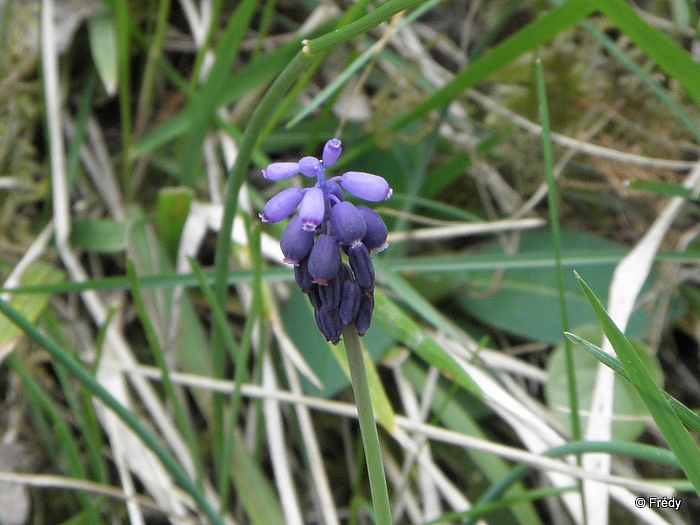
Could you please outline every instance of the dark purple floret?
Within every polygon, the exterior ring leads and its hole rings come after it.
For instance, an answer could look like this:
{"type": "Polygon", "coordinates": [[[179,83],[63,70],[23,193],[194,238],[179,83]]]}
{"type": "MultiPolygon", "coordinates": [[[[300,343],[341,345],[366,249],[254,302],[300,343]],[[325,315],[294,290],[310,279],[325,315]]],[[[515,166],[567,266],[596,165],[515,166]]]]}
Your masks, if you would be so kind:
{"type": "Polygon", "coordinates": [[[355,325],[360,336],[364,335],[369,327],[370,327],[372,315],[374,307],[374,300],[373,296],[368,296],[364,294],[361,294],[359,310],[355,319],[355,325]]]}
{"type": "Polygon", "coordinates": [[[358,285],[366,292],[371,292],[374,287],[374,270],[369,253],[365,245],[360,243],[352,246],[348,249],[348,253],[350,265],[353,271],[358,285]]]}
{"type": "Polygon", "coordinates": [[[339,307],[341,300],[341,278],[337,276],[329,280],[327,285],[319,285],[318,290],[322,305],[334,310],[339,307]]]}
{"type": "Polygon", "coordinates": [[[294,266],[294,272],[295,280],[302,292],[307,294],[311,292],[313,286],[315,286],[313,283],[313,279],[309,273],[307,265],[308,261],[308,257],[299,261],[299,264],[294,266]]]}
{"type": "Polygon", "coordinates": [[[343,283],[343,286],[339,310],[339,316],[343,324],[346,325],[353,323],[358,313],[362,293],[358,284],[353,281],[348,280],[343,283]]]}
{"type": "Polygon", "coordinates": [[[295,214],[290,220],[282,234],[280,241],[280,247],[284,255],[284,262],[297,266],[301,260],[306,258],[310,253],[314,243],[314,233],[303,229],[300,216],[295,214]]]}
{"type": "Polygon", "coordinates": [[[367,229],[363,216],[352,203],[345,201],[335,205],[331,211],[331,220],[334,233],[341,243],[350,244],[359,241],[365,236],[367,229]]]}
{"type": "Polygon", "coordinates": [[[328,341],[335,345],[339,342],[342,331],[342,323],[338,314],[337,310],[329,310],[326,306],[322,306],[320,309],[315,311],[315,317],[317,325],[319,329],[328,341]]]}
{"type": "Polygon", "coordinates": [[[366,227],[366,232],[362,240],[363,244],[370,250],[370,254],[374,254],[380,252],[388,246],[386,242],[388,234],[387,228],[384,222],[381,218],[375,211],[368,207],[363,205],[358,205],[357,209],[362,215],[365,221],[366,227]]]}
{"type": "Polygon", "coordinates": [[[339,246],[336,238],[327,234],[321,234],[318,237],[311,251],[308,261],[308,270],[315,283],[322,285],[327,285],[328,281],[336,276],[341,259],[339,246]]]}

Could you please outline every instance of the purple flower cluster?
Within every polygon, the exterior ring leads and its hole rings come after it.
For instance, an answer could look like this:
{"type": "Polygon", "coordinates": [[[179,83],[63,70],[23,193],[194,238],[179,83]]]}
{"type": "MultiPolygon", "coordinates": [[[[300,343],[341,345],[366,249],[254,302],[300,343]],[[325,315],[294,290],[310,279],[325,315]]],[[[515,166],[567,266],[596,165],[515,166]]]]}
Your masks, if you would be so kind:
{"type": "Polygon", "coordinates": [[[291,187],[281,191],[266,203],[259,217],[265,222],[279,222],[293,214],[298,207],[299,213],[292,216],[281,237],[280,244],[286,262],[294,265],[295,279],[302,291],[307,294],[314,309],[317,326],[327,340],[334,344],[339,342],[343,325],[355,324],[359,335],[363,335],[370,325],[374,304],[374,272],[371,256],[387,247],[387,228],[380,216],[370,208],[345,201],[342,190],[367,201],[380,201],[389,197],[392,191],[385,178],[368,173],[351,171],[326,180],[325,169],[335,163],[341,154],[341,140],[331,139],[325,145],[321,160],[308,155],[297,162],[274,162],[263,170],[263,176],[272,181],[299,174],[316,178],[315,186],[306,188],[291,187]],[[348,264],[341,259],[343,251],[347,256],[348,264]]]}

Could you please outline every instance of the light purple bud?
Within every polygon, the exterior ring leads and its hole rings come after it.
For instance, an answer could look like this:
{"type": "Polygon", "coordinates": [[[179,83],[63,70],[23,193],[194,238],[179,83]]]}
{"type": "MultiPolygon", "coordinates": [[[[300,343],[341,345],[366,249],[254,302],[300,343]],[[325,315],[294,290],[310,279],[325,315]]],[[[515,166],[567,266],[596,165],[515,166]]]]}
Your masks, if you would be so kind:
{"type": "Polygon", "coordinates": [[[284,255],[284,262],[295,265],[299,265],[300,261],[309,255],[314,242],[314,233],[303,229],[299,215],[294,215],[290,220],[282,234],[280,241],[280,247],[284,255]]]}
{"type": "Polygon", "coordinates": [[[368,201],[380,201],[387,198],[392,194],[392,190],[386,180],[382,177],[368,173],[351,171],[344,174],[340,179],[341,186],[347,191],[353,195],[368,201]]]}
{"type": "Polygon", "coordinates": [[[321,234],[316,240],[308,259],[307,268],[315,283],[322,285],[327,285],[329,281],[337,275],[341,259],[340,251],[336,237],[325,234],[321,234]]]}
{"type": "Polygon", "coordinates": [[[259,215],[263,222],[270,222],[274,223],[283,220],[291,214],[303,200],[304,193],[299,187],[290,187],[279,192],[266,203],[260,215],[259,215]]]}
{"type": "Polygon", "coordinates": [[[323,163],[326,167],[330,166],[335,163],[341,154],[342,150],[341,145],[341,141],[335,138],[326,142],[324,148],[322,157],[323,163]]]}
{"type": "Polygon", "coordinates": [[[381,217],[375,211],[368,207],[363,205],[358,205],[357,209],[362,215],[365,221],[366,227],[366,232],[362,240],[363,244],[367,247],[371,255],[378,253],[385,249],[388,245],[386,241],[388,233],[387,227],[381,217]]]}
{"type": "Polygon", "coordinates": [[[303,228],[308,231],[314,231],[319,224],[323,221],[325,214],[325,205],[323,191],[318,187],[314,187],[306,190],[301,203],[299,214],[301,218],[303,228]]]}
{"type": "Polygon", "coordinates": [[[299,167],[298,163],[292,162],[277,162],[269,165],[261,171],[265,179],[272,180],[277,180],[289,177],[294,175],[300,173],[299,167]]]}
{"type": "Polygon", "coordinates": [[[365,236],[367,229],[363,216],[353,204],[348,201],[344,201],[335,205],[331,210],[331,216],[334,233],[341,243],[350,244],[360,240],[365,236]]]}
{"type": "Polygon", "coordinates": [[[310,156],[306,156],[299,160],[298,167],[299,165],[299,172],[308,177],[313,177],[317,176],[318,170],[321,169],[321,162],[317,158],[310,156]]]}
{"type": "Polygon", "coordinates": [[[335,182],[330,182],[329,180],[328,187],[328,191],[330,195],[336,199],[336,202],[340,202],[344,201],[344,195],[342,190],[339,185],[335,182]]]}

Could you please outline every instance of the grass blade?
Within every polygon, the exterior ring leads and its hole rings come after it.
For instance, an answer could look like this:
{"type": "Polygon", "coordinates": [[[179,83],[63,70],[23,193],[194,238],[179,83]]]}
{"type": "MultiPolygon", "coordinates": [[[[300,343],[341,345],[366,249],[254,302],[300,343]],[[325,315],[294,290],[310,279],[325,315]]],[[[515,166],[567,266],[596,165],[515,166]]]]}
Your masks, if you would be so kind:
{"type": "Polygon", "coordinates": [[[636,351],[629,341],[614,323],[599,300],[581,277],[576,274],[585,296],[591,305],[607,337],[618,356],[630,380],[644,402],[657,425],[675,454],[682,468],[697,491],[700,492],[700,462],[698,462],[698,448],[671,407],[667,399],[652,378],[644,366],[636,351]]]}
{"type": "MultiPolygon", "coordinates": [[[[573,342],[589,353],[599,361],[610,368],[624,379],[631,381],[619,359],[607,353],[599,347],[580,337],[571,333],[564,334],[573,342]]],[[[694,431],[700,434],[700,417],[686,406],[668,393],[664,391],[664,395],[674,411],[683,422],[694,431]]]]}

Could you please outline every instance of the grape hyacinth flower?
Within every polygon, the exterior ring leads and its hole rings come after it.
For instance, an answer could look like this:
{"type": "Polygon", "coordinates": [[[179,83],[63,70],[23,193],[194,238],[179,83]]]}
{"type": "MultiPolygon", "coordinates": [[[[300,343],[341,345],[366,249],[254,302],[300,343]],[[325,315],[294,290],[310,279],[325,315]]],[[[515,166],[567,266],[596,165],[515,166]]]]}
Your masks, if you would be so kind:
{"type": "Polygon", "coordinates": [[[343,190],[366,201],[376,202],[390,197],[392,190],[384,177],[362,172],[352,171],[327,179],[325,169],[336,162],[342,151],[340,139],[326,141],[321,160],[308,155],[297,162],[275,162],[263,169],[263,176],[270,180],[277,180],[299,174],[316,179],[314,186],[306,188],[290,187],[279,192],[264,205],[260,218],[265,222],[279,222],[292,215],[279,243],[286,263],[294,265],[295,280],[312,304],[317,326],[327,340],[334,344],[339,342],[344,325],[354,324],[359,335],[364,335],[370,325],[374,304],[374,269],[370,257],[386,248],[387,228],[380,216],[369,207],[362,205],[357,206],[344,199],[343,190]],[[342,252],[347,255],[347,263],[343,261],[342,252]]]}

